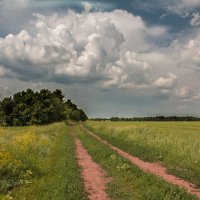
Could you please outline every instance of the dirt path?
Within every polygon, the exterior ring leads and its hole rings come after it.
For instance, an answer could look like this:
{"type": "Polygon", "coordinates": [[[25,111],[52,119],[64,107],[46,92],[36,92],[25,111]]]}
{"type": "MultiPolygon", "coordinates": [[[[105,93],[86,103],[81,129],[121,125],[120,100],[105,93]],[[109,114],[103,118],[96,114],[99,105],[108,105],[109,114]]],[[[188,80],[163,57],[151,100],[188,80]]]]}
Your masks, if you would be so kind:
{"type": "Polygon", "coordinates": [[[105,172],[101,169],[101,167],[94,162],[91,157],[84,148],[81,143],[80,140],[76,139],[75,144],[76,142],[76,154],[78,159],[78,163],[79,165],[82,169],[82,176],[84,181],[86,192],[88,193],[89,197],[90,200],[110,200],[110,198],[108,198],[108,196],[105,191],[106,187],[106,185],[110,180],[110,178],[106,178],[105,172]]]}
{"type": "Polygon", "coordinates": [[[179,186],[183,188],[188,192],[192,194],[198,196],[196,197],[200,198],[200,187],[198,190],[197,187],[195,185],[182,179],[175,176],[167,173],[167,169],[164,167],[156,163],[154,163],[146,162],[125,152],[114,146],[108,143],[107,141],[103,140],[90,131],[83,127],[81,127],[91,135],[103,143],[107,145],[114,150],[120,155],[126,158],[141,169],[145,172],[147,172],[158,176],[162,178],[166,181],[174,185],[175,185],[179,186]]]}

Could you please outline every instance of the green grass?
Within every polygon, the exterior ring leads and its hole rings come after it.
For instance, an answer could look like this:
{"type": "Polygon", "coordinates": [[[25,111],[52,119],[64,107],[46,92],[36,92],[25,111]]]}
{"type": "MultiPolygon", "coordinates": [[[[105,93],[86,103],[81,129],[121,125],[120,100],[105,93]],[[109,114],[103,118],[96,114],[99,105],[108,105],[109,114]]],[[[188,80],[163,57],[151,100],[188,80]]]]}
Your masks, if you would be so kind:
{"type": "Polygon", "coordinates": [[[92,130],[98,135],[102,138],[108,141],[112,144],[133,155],[141,158],[146,161],[155,162],[159,162],[168,168],[168,171],[178,176],[194,183],[200,187],[200,122],[108,122],[98,122],[88,121],[86,124],[87,127],[92,130]]]}
{"type": "Polygon", "coordinates": [[[159,162],[167,167],[168,171],[178,176],[194,183],[200,187],[200,155],[199,157],[200,149],[200,122],[96,122],[88,121],[86,124],[87,127],[92,130],[98,135],[102,138],[108,141],[112,144],[135,156],[137,156],[142,159],[146,161],[155,162],[159,162]]]}
{"type": "MultiPolygon", "coordinates": [[[[108,147],[87,134],[84,134],[80,127],[67,125],[63,123],[59,123],[46,126],[38,127],[34,126],[30,127],[0,128],[0,200],[7,200],[11,199],[20,200],[86,200],[83,183],[75,156],[75,150],[74,137],[69,133],[77,131],[82,142],[92,156],[94,160],[98,163],[107,171],[109,176],[113,178],[112,182],[108,184],[108,194],[115,199],[128,200],[155,200],[159,200],[163,199],[167,200],[176,199],[188,200],[197,198],[190,195],[183,190],[177,187],[167,183],[161,179],[153,175],[145,173],[125,159],[118,155],[108,147]]],[[[92,122],[88,121],[87,126],[94,130],[99,136],[130,153],[149,161],[158,161],[162,163],[175,173],[196,183],[199,183],[200,165],[200,123],[179,123],[167,122],[163,123],[135,122],[124,123],[114,122],[92,122]]]]}
{"type": "Polygon", "coordinates": [[[74,140],[70,134],[70,127],[65,125],[64,122],[52,125],[40,127],[27,127],[7,128],[1,129],[0,134],[0,199],[6,200],[13,198],[17,200],[76,200],[82,200],[87,199],[83,187],[83,183],[80,177],[80,174],[78,166],[76,162],[74,140]]]}
{"type": "Polygon", "coordinates": [[[177,199],[188,200],[197,199],[197,198],[187,193],[183,190],[176,186],[167,183],[161,179],[153,175],[143,172],[137,167],[131,163],[126,159],[120,156],[111,149],[106,145],[100,142],[93,137],[83,131],[82,129],[78,128],[76,132],[78,132],[79,136],[84,146],[92,157],[95,162],[99,163],[102,167],[108,174],[108,176],[112,177],[112,181],[108,184],[107,191],[110,196],[115,199],[124,200],[179,200],[177,199]]]}

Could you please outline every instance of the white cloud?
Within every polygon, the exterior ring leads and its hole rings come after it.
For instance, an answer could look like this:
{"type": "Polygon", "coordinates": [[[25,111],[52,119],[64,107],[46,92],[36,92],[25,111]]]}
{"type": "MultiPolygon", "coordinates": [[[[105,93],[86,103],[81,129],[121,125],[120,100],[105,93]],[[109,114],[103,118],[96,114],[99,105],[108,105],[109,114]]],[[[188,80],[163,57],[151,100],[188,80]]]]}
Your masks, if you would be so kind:
{"type": "Polygon", "coordinates": [[[167,6],[167,11],[173,13],[177,14],[182,17],[185,18],[189,18],[190,20],[190,25],[193,26],[199,26],[200,24],[200,17],[198,12],[197,11],[200,7],[200,1],[198,0],[171,0],[170,2],[166,1],[167,6]]]}
{"type": "Polygon", "coordinates": [[[199,26],[200,24],[200,16],[199,12],[196,12],[192,13],[192,18],[190,22],[190,25],[193,26],[199,26]]]}
{"type": "Polygon", "coordinates": [[[142,18],[122,10],[115,10],[111,12],[90,12],[86,10],[80,14],[69,10],[67,14],[60,16],[56,14],[50,16],[46,16],[41,14],[34,14],[35,19],[31,23],[31,27],[22,30],[17,34],[10,34],[3,38],[0,38],[0,65],[5,66],[6,70],[10,70],[18,78],[23,80],[40,81],[51,81],[73,83],[94,83],[104,87],[111,87],[126,88],[141,91],[145,91],[151,95],[154,94],[173,95],[177,97],[184,93],[182,88],[181,77],[181,72],[178,67],[192,67],[199,68],[200,60],[199,56],[200,38],[200,34],[198,30],[192,34],[188,34],[178,35],[169,46],[161,48],[154,41],[161,39],[169,34],[167,28],[162,26],[151,26],[146,24],[142,18]]]}
{"type": "Polygon", "coordinates": [[[152,1],[146,0],[143,1],[137,0],[132,3],[132,5],[135,9],[135,6],[146,11],[146,12],[150,12],[153,10],[161,10],[159,9],[165,10],[166,13],[162,14],[160,17],[160,19],[162,19],[168,15],[173,14],[171,13],[176,14],[183,18],[191,18],[191,20],[190,24],[196,24],[198,16],[195,16],[192,14],[198,11],[200,7],[200,1],[198,0],[169,0],[165,1],[161,0],[150,0],[152,1]]]}
{"type": "Polygon", "coordinates": [[[147,62],[142,61],[137,58],[137,54],[129,51],[121,53],[120,58],[115,64],[117,65],[115,65],[110,67],[108,66],[106,70],[106,71],[110,78],[110,80],[104,83],[104,86],[118,86],[121,88],[145,88],[149,86],[151,84],[149,75],[150,73],[151,68],[147,62]]]}
{"type": "Polygon", "coordinates": [[[196,29],[196,30],[188,34],[182,36],[172,42],[170,47],[169,49],[173,55],[176,59],[176,65],[181,67],[184,68],[192,69],[200,71],[200,33],[198,29],[196,29]]]}
{"type": "MultiPolygon", "coordinates": [[[[15,91],[30,88],[39,89],[45,86],[54,88],[59,87],[63,88],[67,95],[70,87],[69,94],[81,103],[85,97],[86,104],[93,105],[94,114],[97,108],[102,111],[102,107],[106,104],[109,109],[104,109],[123,113],[134,112],[149,114],[157,114],[158,110],[164,113],[173,113],[177,111],[179,105],[188,105],[184,109],[194,113],[199,112],[199,105],[200,93],[199,89],[200,57],[200,31],[198,27],[172,35],[167,27],[154,25],[146,23],[142,17],[134,15],[124,10],[114,10],[110,12],[98,11],[94,2],[91,4],[83,2],[84,10],[79,13],[71,10],[59,15],[34,14],[30,21],[31,9],[36,10],[49,6],[49,2],[28,5],[29,0],[0,0],[0,24],[2,35],[8,34],[0,39],[0,96],[9,96],[15,91]],[[117,103],[109,103],[111,99],[116,99],[117,103]],[[171,44],[166,46],[166,40],[171,44]],[[123,109],[126,104],[127,110],[123,109]],[[58,83],[68,83],[62,85],[58,83]],[[133,111],[128,110],[132,107],[133,111]],[[121,105],[123,108],[118,109],[121,105]]],[[[152,11],[155,7],[167,9],[161,18],[174,13],[186,18],[194,26],[199,26],[199,14],[200,0],[171,0],[167,1],[151,0],[151,9],[148,4],[145,9],[152,11]]],[[[81,5],[71,0],[64,5],[81,5]]],[[[58,3],[51,1],[51,8],[58,3]]],[[[111,7],[106,9],[111,11],[111,7]]],[[[102,9],[103,4],[99,5],[102,9]]]]}
{"type": "Polygon", "coordinates": [[[185,86],[184,87],[178,88],[176,92],[176,95],[181,98],[186,98],[191,97],[191,89],[189,87],[185,86]]]}
{"type": "Polygon", "coordinates": [[[178,98],[184,102],[191,102],[194,98],[195,100],[195,97],[193,93],[194,93],[191,89],[191,88],[187,86],[182,86],[184,87],[177,88],[175,92],[175,94],[178,98]]]}
{"type": "Polygon", "coordinates": [[[193,11],[200,7],[200,1],[198,0],[169,0],[171,1],[166,1],[164,2],[160,1],[160,5],[161,3],[165,9],[166,8],[169,12],[175,13],[183,17],[188,17],[192,11],[193,11]]]}
{"type": "Polygon", "coordinates": [[[153,85],[156,87],[163,89],[169,89],[174,88],[176,83],[177,77],[175,74],[171,73],[170,74],[169,72],[168,77],[161,77],[159,78],[155,81],[154,81],[153,85]]]}
{"type": "Polygon", "coordinates": [[[154,47],[154,45],[152,41],[148,41],[148,38],[152,38],[156,39],[157,37],[161,37],[167,34],[168,32],[167,28],[163,26],[148,26],[140,16],[135,16],[132,14],[122,10],[116,10],[110,13],[105,13],[106,16],[110,18],[112,23],[115,24],[116,28],[124,35],[125,39],[124,47],[130,50],[138,52],[147,50],[154,47]]]}
{"type": "Polygon", "coordinates": [[[34,79],[34,76],[38,77],[42,77],[46,80],[51,80],[55,79],[59,81],[60,76],[62,81],[67,80],[72,77],[74,82],[80,78],[86,82],[92,80],[100,81],[105,86],[114,86],[126,88],[143,88],[152,83],[152,77],[150,77],[150,65],[144,60],[140,58],[139,52],[154,47],[152,37],[161,37],[167,33],[167,28],[160,26],[154,26],[148,27],[142,19],[125,11],[119,10],[115,10],[111,12],[95,12],[89,13],[88,9],[87,12],[81,13],[70,11],[65,15],[61,16],[56,15],[50,16],[46,16],[39,14],[34,14],[36,20],[32,21],[32,28],[29,30],[21,30],[17,35],[9,34],[4,38],[0,38],[0,64],[5,66],[15,72],[20,72],[19,77],[23,79],[34,79]],[[148,37],[152,38],[148,42],[148,37]]]}
{"type": "Polygon", "coordinates": [[[93,7],[92,4],[88,3],[90,2],[84,1],[83,0],[82,4],[84,7],[85,12],[87,12],[87,13],[91,11],[93,7]]]}

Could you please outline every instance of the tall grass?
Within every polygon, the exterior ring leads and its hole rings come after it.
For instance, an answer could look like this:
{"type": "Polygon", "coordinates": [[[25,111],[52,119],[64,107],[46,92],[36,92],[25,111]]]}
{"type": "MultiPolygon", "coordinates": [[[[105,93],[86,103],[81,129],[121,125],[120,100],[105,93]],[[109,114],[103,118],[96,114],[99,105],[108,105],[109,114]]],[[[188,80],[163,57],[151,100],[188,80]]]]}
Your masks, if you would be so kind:
{"type": "Polygon", "coordinates": [[[107,140],[111,143],[130,153],[135,156],[137,156],[147,161],[155,162],[159,162],[167,167],[170,172],[178,176],[186,179],[200,186],[200,122],[95,122],[89,121],[86,125],[91,129],[96,132],[99,136],[107,140]]]}
{"type": "Polygon", "coordinates": [[[2,128],[0,131],[0,199],[3,200],[11,199],[22,200],[65,200],[63,199],[72,200],[77,198],[80,199],[86,199],[84,193],[82,181],[80,177],[79,169],[76,163],[73,138],[69,134],[69,128],[63,123],[59,123],[41,127],[28,127],[2,128]]]}

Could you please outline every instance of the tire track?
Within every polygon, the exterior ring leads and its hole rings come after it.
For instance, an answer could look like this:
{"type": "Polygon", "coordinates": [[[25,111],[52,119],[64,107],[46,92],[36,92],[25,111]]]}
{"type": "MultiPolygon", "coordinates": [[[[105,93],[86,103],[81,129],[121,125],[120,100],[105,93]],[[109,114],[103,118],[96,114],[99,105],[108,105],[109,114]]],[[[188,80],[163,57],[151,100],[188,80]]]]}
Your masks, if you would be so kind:
{"type": "Polygon", "coordinates": [[[155,163],[146,162],[137,157],[135,157],[116,147],[112,145],[106,141],[102,139],[89,130],[82,126],[83,129],[89,134],[101,142],[107,145],[112,149],[117,152],[117,153],[130,161],[135,165],[145,172],[153,174],[160,177],[170,184],[176,185],[183,188],[188,192],[196,196],[200,199],[200,188],[197,188],[197,186],[190,182],[186,181],[185,180],[175,176],[167,173],[167,168],[155,163]]]}
{"type": "Polygon", "coordinates": [[[89,199],[90,200],[111,200],[108,196],[105,190],[106,190],[106,185],[109,181],[110,183],[110,178],[106,178],[106,174],[101,168],[98,164],[93,161],[92,162],[92,157],[91,157],[83,146],[80,140],[78,139],[75,140],[76,148],[76,153],[79,166],[82,168],[82,171],[81,171],[84,182],[86,192],[88,193],[89,199]]]}

